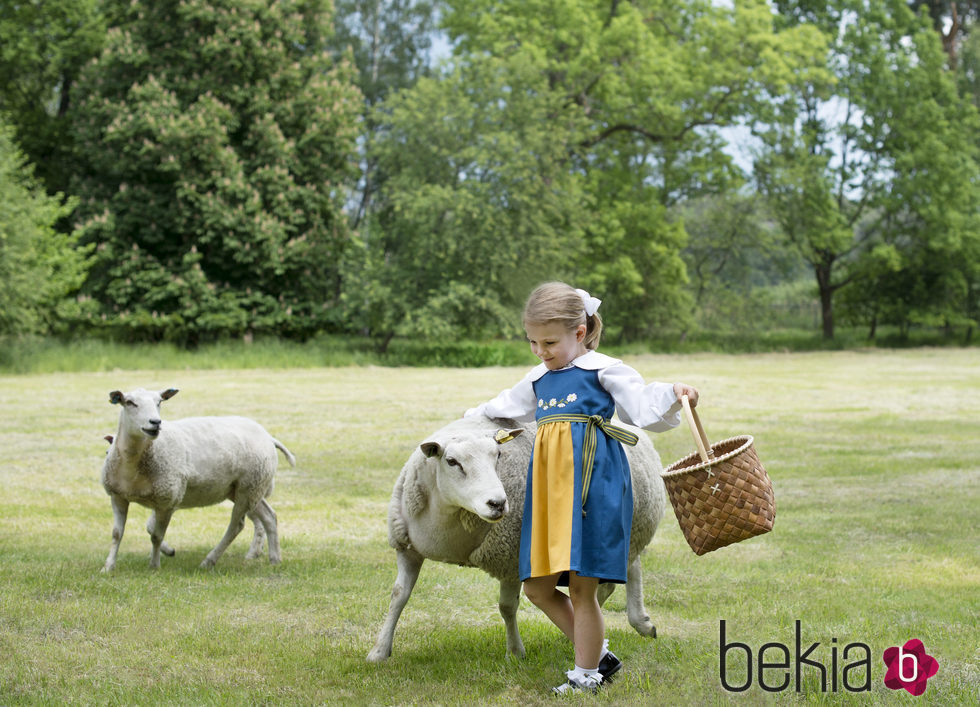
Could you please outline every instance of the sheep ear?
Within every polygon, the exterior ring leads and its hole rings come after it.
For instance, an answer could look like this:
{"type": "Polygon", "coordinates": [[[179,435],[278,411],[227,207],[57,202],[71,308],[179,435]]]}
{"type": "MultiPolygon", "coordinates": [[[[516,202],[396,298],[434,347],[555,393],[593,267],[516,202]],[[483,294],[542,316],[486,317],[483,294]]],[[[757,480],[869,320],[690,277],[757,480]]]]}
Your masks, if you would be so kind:
{"type": "Polygon", "coordinates": [[[165,390],[160,393],[162,400],[167,400],[169,399],[178,393],[178,389],[170,388],[165,390]]]}
{"type": "Polygon", "coordinates": [[[109,396],[109,400],[111,404],[119,404],[123,402],[124,396],[122,392],[117,390],[110,392],[109,396]]]}
{"type": "Polygon", "coordinates": [[[501,429],[496,432],[494,436],[495,441],[499,444],[503,444],[512,440],[524,432],[523,428],[516,428],[514,429],[501,429]]]}
{"type": "Polygon", "coordinates": [[[443,452],[441,445],[433,441],[427,441],[420,444],[420,449],[427,458],[441,456],[443,452]]]}
{"type": "Polygon", "coordinates": [[[113,435],[105,435],[104,438],[110,445],[112,444],[114,439],[113,435]]]}

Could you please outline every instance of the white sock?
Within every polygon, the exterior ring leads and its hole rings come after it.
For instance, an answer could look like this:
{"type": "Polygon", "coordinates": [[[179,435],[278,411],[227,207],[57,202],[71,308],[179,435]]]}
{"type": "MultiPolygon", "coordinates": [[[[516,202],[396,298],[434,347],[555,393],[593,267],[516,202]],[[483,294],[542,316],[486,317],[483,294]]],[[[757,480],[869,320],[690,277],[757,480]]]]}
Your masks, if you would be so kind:
{"type": "Polygon", "coordinates": [[[587,669],[576,665],[573,671],[569,671],[568,676],[578,678],[591,677],[601,682],[602,677],[597,668],[587,669]]]}

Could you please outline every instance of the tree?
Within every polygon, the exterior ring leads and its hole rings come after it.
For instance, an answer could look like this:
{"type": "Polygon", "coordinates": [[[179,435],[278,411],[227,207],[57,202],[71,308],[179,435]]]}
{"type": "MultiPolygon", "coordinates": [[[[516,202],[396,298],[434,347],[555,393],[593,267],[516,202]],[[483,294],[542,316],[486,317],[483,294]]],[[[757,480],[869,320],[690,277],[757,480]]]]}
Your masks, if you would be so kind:
{"type": "Polygon", "coordinates": [[[799,277],[800,258],[782,243],[781,235],[765,211],[763,199],[756,194],[746,192],[703,197],[689,201],[673,212],[677,219],[681,219],[689,238],[683,253],[687,271],[692,282],[696,311],[701,322],[708,322],[710,329],[746,327],[760,319],[754,296],[757,289],[767,288],[799,277]]]}
{"type": "Polygon", "coordinates": [[[378,171],[373,146],[379,126],[374,118],[374,109],[393,93],[411,86],[421,77],[427,75],[430,61],[429,52],[435,27],[435,4],[428,0],[337,0],[336,5],[336,30],[330,42],[335,56],[340,59],[351,53],[359,77],[357,83],[364,98],[364,110],[361,134],[361,175],[355,200],[357,205],[351,216],[351,226],[356,229],[368,226],[365,219],[371,200],[384,178],[378,171]]]}
{"type": "Polygon", "coordinates": [[[963,35],[967,34],[970,27],[980,16],[980,3],[976,0],[912,0],[909,4],[913,11],[920,12],[924,8],[932,21],[933,27],[940,35],[947,58],[948,65],[952,69],[957,69],[959,43],[963,35]]]}
{"type": "Polygon", "coordinates": [[[945,58],[932,32],[918,31],[909,38],[917,60],[911,64],[899,89],[904,96],[915,95],[916,101],[897,101],[886,143],[893,158],[890,188],[881,197],[876,223],[882,242],[899,254],[897,266],[889,277],[890,284],[904,287],[881,299],[882,321],[898,325],[904,334],[912,324],[928,324],[951,327],[975,325],[976,300],[970,301],[970,292],[976,293],[978,252],[980,248],[980,187],[975,180],[978,173],[978,145],[975,137],[980,131],[977,109],[958,94],[954,75],[944,67],[945,58]]]}
{"type": "Polygon", "coordinates": [[[87,263],[85,250],[76,249],[74,239],[57,231],[54,226],[58,220],[70,214],[75,204],[74,200],[65,200],[61,194],[49,196],[32,174],[33,170],[13,141],[14,129],[0,120],[0,335],[13,335],[49,333],[59,325],[58,316],[66,314],[78,306],[67,297],[77,290],[84,276],[87,263]]]}
{"type": "MultiPolygon", "coordinates": [[[[452,40],[453,55],[440,82],[421,82],[389,105],[394,135],[412,103],[414,139],[394,138],[378,148],[391,159],[382,161],[390,181],[367,247],[375,261],[391,269],[393,249],[406,248],[415,236],[441,234],[430,253],[456,258],[494,250],[490,263],[515,262],[523,274],[512,280],[524,294],[534,282],[560,274],[601,293],[613,309],[634,315],[609,328],[612,335],[634,338],[685,320],[690,305],[683,290],[686,278],[680,252],[686,239],[682,228],[669,222],[667,210],[673,203],[703,192],[722,191],[738,184],[738,175],[715,128],[732,125],[754,111],[818,49],[822,39],[809,28],[792,29],[778,36],[772,29],[772,14],[764,2],[739,3],[737,8],[706,2],[676,4],[662,2],[612,3],[583,0],[549,2],[454,0],[446,4],[443,25],[452,40]],[[535,266],[539,242],[552,241],[551,261],[535,266]],[[477,209],[473,197],[491,186],[498,191],[484,200],[497,211],[477,209]],[[452,200],[460,198],[478,219],[462,219],[452,200]],[[475,232],[489,245],[460,248],[449,244],[470,243],[475,232]],[[419,223],[420,203],[429,211],[419,223]],[[446,134],[452,125],[460,125],[457,135],[446,134]]],[[[458,267],[453,259],[423,285],[418,280],[426,265],[401,273],[415,284],[409,293],[423,299],[454,282],[482,291],[505,307],[516,307],[521,299],[511,284],[502,295],[497,266],[489,267],[490,284],[482,284],[469,266],[458,267]]],[[[380,290],[374,303],[397,301],[380,290]]],[[[423,304],[405,312],[428,311],[423,304]]],[[[398,319],[390,307],[385,318],[398,319]]]]}
{"type": "Polygon", "coordinates": [[[320,330],[339,327],[337,308],[342,288],[341,271],[351,241],[341,206],[352,172],[360,99],[349,64],[333,62],[326,45],[331,23],[328,0],[297,0],[276,3],[223,0],[163,0],[152,5],[112,0],[113,27],[104,52],[85,70],[77,86],[78,104],[75,132],[83,167],[74,186],[81,199],[78,231],[84,243],[97,244],[96,259],[85,290],[99,301],[111,327],[131,338],[174,339],[184,343],[256,331],[303,337],[320,330]]]}
{"type": "Polygon", "coordinates": [[[70,125],[74,85],[81,67],[99,53],[105,38],[105,21],[101,13],[99,0],[46,0],[42,2],[0,2],[0,109],[15,128],[15,138],[28,158],[35,166],[35,175],[50,193],[67,192],[70,176],[74,170],[70,125]]]}
{"type": "Polygon", "coordinates": [[[980,32],[971,32],[960,45],[959,60],[957,64],[957,74],[958,82],[961,92],[972,100],[975,106],[980,107],[980,32]]]}
{"type": "Polygon", "coordinates": [[[487,56],[438,79],[422,78],[413,88],[397,93],[386,102],[377,118],[381,128],[374,152],[380,168],[388,177],[378,192],[365,246],[360,286],[350,289],[347,302],[357,320],[362,322],[382,350],[396,333],[427,337],[482,336],[515,332],[519,323],[515,314],[530,288],[541,279],[564,276],[581,239],[581,225],[587,216],[579,177],[569,173],[565,165],[567,146],[555,134],[547,118],[555,108],[552,95],[542,88],[541,75],[518,56],[505,61],[487,56]]]}
{"type": "Polygon", "coordinates": [[[975,114],[957,95],[950,76],[945,70],[937,38],[925,22],[897,0],[844,1],[833,3],[786,2],[777,4],[786,22],[819,25],[832,43],[827,65],[836,79],[832,82],[807,80],[779,106],[778,120],[769,121],[759,132],[766,147],[756,166],[756,180],[787,238],[812,267],[818,286],[825,339],[834,338],[834,294],[868,272],[884,272],[871,262],[893,264],[895,260],[878,246],[889,244],[911,257],[911,243],[932,243],[931,251],[961,239],[976,207],[974,159],[962,128],[972,124],[975,114]]]}

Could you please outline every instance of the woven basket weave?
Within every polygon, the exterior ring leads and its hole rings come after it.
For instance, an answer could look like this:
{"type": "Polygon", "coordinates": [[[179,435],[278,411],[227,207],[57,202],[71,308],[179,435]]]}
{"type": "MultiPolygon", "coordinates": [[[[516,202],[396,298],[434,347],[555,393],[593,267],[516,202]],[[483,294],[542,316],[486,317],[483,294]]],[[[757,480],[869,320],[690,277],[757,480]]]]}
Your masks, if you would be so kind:
{"type": "Polygon", "coordinates": [[[696,412],[684,396],[682,402],[698,451],[672,464],[663,472],[662,477],[681,529],[690,547],[698,555],[768,532],[772,529],[775,516],[775,503],[771,482],[754,449],[752,436],[739,436],[709,445],[696,412]]]}

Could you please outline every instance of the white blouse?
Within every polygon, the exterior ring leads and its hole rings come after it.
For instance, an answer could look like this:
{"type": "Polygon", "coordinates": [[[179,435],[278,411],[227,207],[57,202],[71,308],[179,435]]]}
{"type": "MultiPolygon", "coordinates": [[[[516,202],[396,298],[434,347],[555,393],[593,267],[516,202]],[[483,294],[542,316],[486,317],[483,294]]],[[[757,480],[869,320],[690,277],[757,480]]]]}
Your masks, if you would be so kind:
{"type": "MultiPolygon", "coordinates": [[[[569,365],[588,370],[597,370],[599,383],[612,397],[616,405],[618,416],[623,422],[661,433],[677,426],[680,421],[681,404],[673,390],[673,384],[656,382],[647,384],[636,370],[624,364],[619,360],[594,351],[590,351],[572,361],[569,365]]],[[[495,418],[509,418],[519,421],[534,421],[537,401],[532,384],[549,371],[543,363],[535,367],[514,387],[503,391],[491,400],[467,411],[464,416],[482,415],[495,418]]]]}

